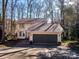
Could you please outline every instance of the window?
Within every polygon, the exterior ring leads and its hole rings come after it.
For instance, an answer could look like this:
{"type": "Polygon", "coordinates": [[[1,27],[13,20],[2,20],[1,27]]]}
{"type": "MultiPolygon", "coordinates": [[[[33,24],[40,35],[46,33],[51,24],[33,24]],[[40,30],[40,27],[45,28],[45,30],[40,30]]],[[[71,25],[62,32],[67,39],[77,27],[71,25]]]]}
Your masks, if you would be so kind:
{"type": "Polygon", "coordinates": [[[25,33],[23,33],[23,36],[25,36],[25,33]]]}
{"type": "Polygon", "coordinates": [[[22,31],[20,31],[19,34],[19,36],[22,36],[22,31]]]}
{"type": "Polygon", "coordinates": [[[19,36],[23,36],[24,38],[25,34],[25,33],[21,31],[19,32],[19,36]]]}
{"type": "Polygon", "coordinates": [[[20,24],[20,28],[24,28],[24,24],[20,24]]]}
{"type": "Polygon", "coordinates": [[[16,32],[16,36],[19,36],[17,34],[16,32]]]}

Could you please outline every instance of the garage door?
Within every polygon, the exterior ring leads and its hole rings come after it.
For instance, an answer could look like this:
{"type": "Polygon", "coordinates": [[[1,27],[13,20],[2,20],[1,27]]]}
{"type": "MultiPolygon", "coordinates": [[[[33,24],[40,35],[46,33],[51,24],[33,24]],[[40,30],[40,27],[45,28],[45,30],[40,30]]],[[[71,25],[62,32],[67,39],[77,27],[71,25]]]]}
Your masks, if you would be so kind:
{"type": "Polygon", "coordinates": [[[33,43],[40,43],[45,44],[43,43],[48,44],[57,44],[57,35],[44,34],[34,34],[33,37],[33,43]]]}

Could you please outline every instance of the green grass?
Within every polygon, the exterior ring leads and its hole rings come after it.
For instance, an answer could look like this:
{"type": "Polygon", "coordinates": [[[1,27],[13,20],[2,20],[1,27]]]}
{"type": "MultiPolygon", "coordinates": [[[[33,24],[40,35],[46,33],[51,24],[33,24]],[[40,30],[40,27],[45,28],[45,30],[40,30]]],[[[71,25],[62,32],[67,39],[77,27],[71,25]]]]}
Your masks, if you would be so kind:
{"type": "Polygon", "coordinates": [[[74,50],[79,51],[79,42],[76,40],[70,40],[66,39],[68,40],[64,39],[62,41],[62,45],[65,46],[69,47],[74,50]]]}
{"type": "Polygon", "coordinates": [[[75,43],[77,41],[67,40],[69,39],[65,40],[63,38],[62,45],[67,46],[69,46],[71,43],[75,43]]]}

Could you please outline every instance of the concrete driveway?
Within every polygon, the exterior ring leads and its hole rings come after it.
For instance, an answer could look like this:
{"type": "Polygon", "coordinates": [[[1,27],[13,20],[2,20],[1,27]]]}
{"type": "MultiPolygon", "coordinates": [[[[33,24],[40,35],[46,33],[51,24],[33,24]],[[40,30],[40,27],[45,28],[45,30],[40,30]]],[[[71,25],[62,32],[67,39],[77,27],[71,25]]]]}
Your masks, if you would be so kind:
{"type": "MultiPolygon", "coordinates": [[[[55,57],[55,59],[59,59],[57,58],[58,56],[56,57],[56,55],[60,55],[62,58],[60,58],[61,59],[63,58],[62,56],[64,55],[65,57],[68,57],[69,59],[71,58],[73,59],[79,59],[79,55],[75,51],[72,51],[70,48],[67,47],[64,47],[64,46],[49,46],[49,45],[44,45],[43,47],[42,45],[27,45],[25,41],[18,42],[15,46],[12,47],[10,46],[10,47],[0,48],[0,59],[38,59],[39,58],[39,59],[42,59],[43,56],[42,56],[43,53],[46,56],[48,57],[54,56],[55,57]],[[40,53],[41,55],[39,55],[40,53]],[[69,57],[71,57],[69,58],[69,57]]],[[[48,59],[50,59],[48,58],[48,59]]],[[[45,59],[46,59],[46,58],[45,59]]],[[[54,58],[53,58],[54,59],[54,58]]],[[[67,58],[66,59],[67,59],[67,58]]]]}

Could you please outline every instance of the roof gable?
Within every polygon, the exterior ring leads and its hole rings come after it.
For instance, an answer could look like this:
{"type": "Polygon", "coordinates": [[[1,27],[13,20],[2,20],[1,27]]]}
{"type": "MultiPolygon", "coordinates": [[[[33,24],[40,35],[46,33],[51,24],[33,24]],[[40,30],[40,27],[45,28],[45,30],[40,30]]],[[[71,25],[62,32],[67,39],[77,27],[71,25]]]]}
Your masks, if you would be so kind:
{"type": "Polygon", "coordinates": [[[44,32],[61,32],[62,33],[64,31],[61,25],[59,24],[53,23],[55,24],[44,22],[40,22],[39,24],[34,26],[27,30],[29,31],[33,31],[44,32]]]}

